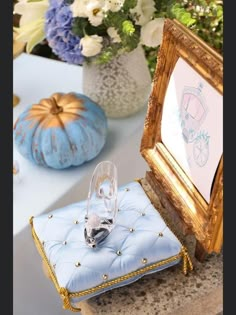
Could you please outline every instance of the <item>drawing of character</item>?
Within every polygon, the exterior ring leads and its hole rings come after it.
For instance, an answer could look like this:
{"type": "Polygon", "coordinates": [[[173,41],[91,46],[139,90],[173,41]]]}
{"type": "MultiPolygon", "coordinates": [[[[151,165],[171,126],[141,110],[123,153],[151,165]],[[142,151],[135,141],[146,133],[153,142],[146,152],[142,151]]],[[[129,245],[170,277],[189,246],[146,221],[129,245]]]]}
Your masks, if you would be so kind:
{"type": "Polygon", "coordinates": [[[196,136],[196,134],[204,120],[207,114],[208,110],[204,98],[202,94],[202,88],[203,86],[200,82],[198,88],[190,87],[184,87],[182,95],[180,110],[181,120],[181,125],[183,137],[187,144],[188,143],[193,142],[196,136]]]}

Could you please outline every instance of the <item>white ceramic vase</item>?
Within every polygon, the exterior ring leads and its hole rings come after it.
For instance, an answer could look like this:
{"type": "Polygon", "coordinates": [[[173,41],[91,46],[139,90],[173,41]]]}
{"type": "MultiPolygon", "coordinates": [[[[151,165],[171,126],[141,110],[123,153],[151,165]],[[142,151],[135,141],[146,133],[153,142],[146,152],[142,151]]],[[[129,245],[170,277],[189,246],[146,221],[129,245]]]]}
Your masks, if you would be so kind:
{"type": "Polygon", "coordinates": [[[151,90],[151,78],[143,48],[139,45],[137,48],[129,53],[124,54],[112,59],[109,63],[100,65],[88,64],[83,64],[83,93],[89,97],[103,108],[108,118],[120,118],[129,116],[137,112],[147,105],[147,103],[151,90]]]}

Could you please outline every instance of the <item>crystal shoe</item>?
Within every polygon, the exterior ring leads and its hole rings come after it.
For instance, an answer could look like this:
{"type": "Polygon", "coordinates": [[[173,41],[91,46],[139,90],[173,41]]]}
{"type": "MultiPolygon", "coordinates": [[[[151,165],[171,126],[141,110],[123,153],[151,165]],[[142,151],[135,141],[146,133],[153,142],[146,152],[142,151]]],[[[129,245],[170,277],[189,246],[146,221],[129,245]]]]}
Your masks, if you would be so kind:
{"type": "Polygon", "coordinates": [[[114,226],[117,212],[117,171],[116,167],[112,162],[108,161],[103,161],[97,165],[94,171],[91,179],[90,184],[87,202],[87,212],[85,218],[85,227],[84,232],[85,240],[88,246],[94,248],[100,243],[109,235],[112,230],[114,226]]]}

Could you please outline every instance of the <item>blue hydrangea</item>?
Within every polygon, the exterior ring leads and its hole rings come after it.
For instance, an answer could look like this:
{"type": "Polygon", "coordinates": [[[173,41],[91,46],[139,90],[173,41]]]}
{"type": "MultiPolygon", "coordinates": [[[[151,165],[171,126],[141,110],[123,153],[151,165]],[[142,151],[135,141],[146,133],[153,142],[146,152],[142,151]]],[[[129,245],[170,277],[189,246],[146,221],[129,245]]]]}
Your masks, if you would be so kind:
{"type": "Polygon", "coordinates": [[[72,64],[83,64],[84,58],[81,52],[80,44],[80,40],[79,36],[75,36],[71,31],[73,18],[72,13],[68,4],[67,0],[49,0],[49,8],[46,13],[45,31],[49,46],[51,47],[53,52],[62,60],[72,64]]]}

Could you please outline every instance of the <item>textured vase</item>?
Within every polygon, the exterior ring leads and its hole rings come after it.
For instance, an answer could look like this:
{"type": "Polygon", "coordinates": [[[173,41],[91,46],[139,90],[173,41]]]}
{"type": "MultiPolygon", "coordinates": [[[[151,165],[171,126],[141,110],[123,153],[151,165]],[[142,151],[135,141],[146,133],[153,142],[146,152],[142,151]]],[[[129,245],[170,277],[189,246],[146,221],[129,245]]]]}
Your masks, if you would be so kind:
{"type": "Polygon", "coordinates": [[[144,52],[142,47],[140,46],[130,53],[126,53],[115,58],[111,62],[102,65],[86,64],[83,65],[83,93],[88,96],[102,107],[108,117],[113,118],[127,117],[141,110],[147,103],[149,95],[151,91],[151,78],[144,52]]]}

